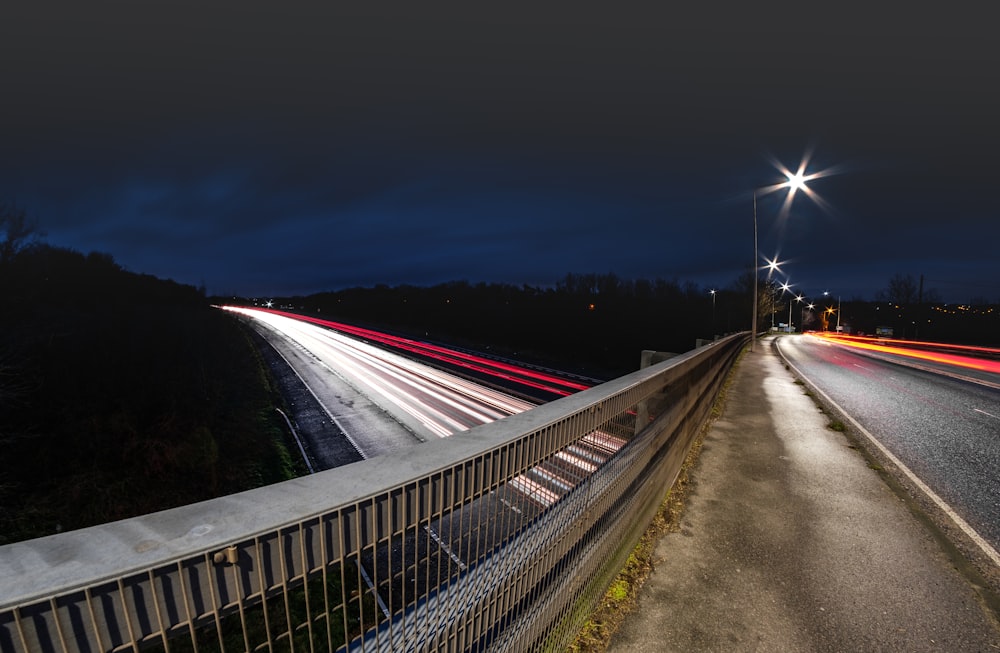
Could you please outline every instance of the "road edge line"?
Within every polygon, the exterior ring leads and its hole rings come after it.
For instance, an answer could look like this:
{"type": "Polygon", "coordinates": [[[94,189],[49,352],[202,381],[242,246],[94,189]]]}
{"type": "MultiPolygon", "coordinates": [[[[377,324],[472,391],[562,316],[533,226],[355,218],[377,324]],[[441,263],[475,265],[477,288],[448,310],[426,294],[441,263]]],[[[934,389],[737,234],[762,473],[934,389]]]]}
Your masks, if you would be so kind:
{"type": "Polygon", "coordinates": [[[901,471],[912,484],[918,488],[973,542],[981,548],[982,552],[1000,569],[1000,553],[995,549],[939,496],[871,433],[849,414],[827,394],[819,388],[782,354],[779,344],[775,342],[776,347],[782,359],[810,389],[818,394],[830,405],[834,408],[860,432],[894,465],[901,471]]]}

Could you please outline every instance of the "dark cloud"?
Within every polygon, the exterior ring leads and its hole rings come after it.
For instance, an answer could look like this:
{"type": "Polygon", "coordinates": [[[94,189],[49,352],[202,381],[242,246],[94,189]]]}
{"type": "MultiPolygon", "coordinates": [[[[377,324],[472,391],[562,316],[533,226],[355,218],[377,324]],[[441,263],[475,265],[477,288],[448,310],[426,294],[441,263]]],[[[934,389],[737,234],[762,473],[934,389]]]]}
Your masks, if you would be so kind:
{"type": "Polygon", "coordinates": [[[895,273],[924,274],[954,301],[979,296],[1000,300],[996,180],[1000,109],[994,69],[1000,53],[982,3],[927,7],[724,3],[508,4],[484,7],[467,3],[279,6],[269,3],[22,3],[0,9],[0,143],[0,198],[16,201],[38,216],[54,244],[108,252],[129,268],[208,286],[210,291],[256,294],[304,292],[378,283],[430,283],[455,279],[551,284],[569,272],[593,271],[725,285],[750,266],[753,189],[781,180],[770,161],[793,167],[810,151],[810,170],[836,167],[838,174],[813,182],[827,210],[798,197],[787,219],[779,219],[780,197],[762,197],[758,209],[762,255],[790,257],[789,276],[807,292],[838,285],[845,294],[871,297],[895,273]]]}

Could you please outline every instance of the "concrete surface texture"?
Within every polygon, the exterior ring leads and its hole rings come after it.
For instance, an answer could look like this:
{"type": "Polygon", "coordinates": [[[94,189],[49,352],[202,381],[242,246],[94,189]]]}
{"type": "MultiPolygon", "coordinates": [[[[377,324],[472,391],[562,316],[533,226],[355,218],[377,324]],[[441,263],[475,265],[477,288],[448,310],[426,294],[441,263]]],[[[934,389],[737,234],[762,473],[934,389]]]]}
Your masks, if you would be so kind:
{"type": "Polygon", "coordinates": [[[1000,651],[1000,625],[966,578],[957,571],[930,534],[842,434],[827,427],[830,421],[799,385],[766,338],[740,360],[722,413],[706,434],[701,455],[690,475],[694,485],[678,532],[666,535],[657,545],[655,569],[640,592],[638,606],[613,637],[608,651],[779,651],[783,652],[924,651],[1000,651]]]}

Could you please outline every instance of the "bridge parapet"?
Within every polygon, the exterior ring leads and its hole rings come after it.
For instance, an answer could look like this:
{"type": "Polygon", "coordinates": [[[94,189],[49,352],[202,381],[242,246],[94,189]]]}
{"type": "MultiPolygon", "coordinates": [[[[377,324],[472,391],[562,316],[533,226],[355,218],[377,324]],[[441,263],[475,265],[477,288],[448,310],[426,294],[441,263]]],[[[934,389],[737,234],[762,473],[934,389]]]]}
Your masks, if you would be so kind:
{"type": "Polygon", "coordinates": [[[590,389],[446,439],[271,486],[127,520],[0,547],[0,647],[1,651],[254,650],[266,643],[284,650],[414,650],[525,649],[568,642],[603,596],[669,489],[727,374],[749,336],[741,333],[590,389]]]}

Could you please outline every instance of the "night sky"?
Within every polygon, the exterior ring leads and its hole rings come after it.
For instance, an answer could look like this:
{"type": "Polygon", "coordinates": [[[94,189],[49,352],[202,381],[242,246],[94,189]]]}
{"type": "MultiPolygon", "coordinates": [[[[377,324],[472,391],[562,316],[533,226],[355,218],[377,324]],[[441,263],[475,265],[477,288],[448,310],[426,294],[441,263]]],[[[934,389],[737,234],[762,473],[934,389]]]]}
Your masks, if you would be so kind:
{"type": "Polygon", "coordinates": [[[948,302],[1000,301],[1000,162],[1000,41],[989,3],[821,3],[332,3],[251,2],[7,2],[0,11],[0,200],[16,203],[39,221],[49,244],[110,254],[127,269],[206,287],[209,293],[272,297],[379,284],[429,284],[460,280],[552,286],[568,273],[614,273],[623,278],[669,279],[722,288],[750,269],[753,253],[753,190],[784,180],[777,166],[831,174],[810,181],[819,202],[797,193],[787,215],[780,214],[785,191],[757,197],[761,256],[785,258],[787,277],[799,292],[873,299],[895,273],[921,277],[948,302]]]}

